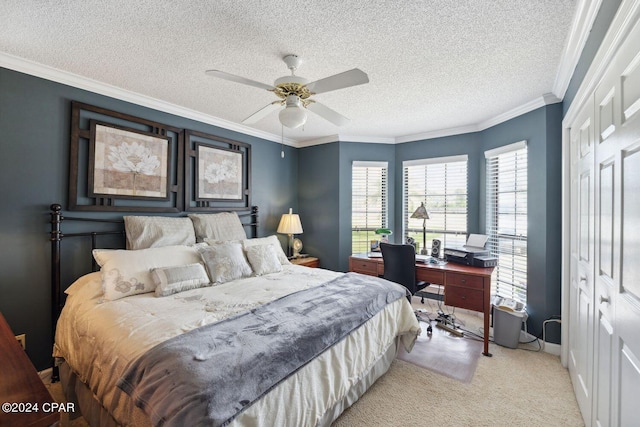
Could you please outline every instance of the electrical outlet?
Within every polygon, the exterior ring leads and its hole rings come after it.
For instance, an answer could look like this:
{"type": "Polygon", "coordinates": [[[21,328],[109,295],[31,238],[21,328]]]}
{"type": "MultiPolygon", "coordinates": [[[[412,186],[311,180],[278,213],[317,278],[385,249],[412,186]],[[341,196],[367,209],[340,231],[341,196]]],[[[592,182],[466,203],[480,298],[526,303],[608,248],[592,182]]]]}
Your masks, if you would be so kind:
{"type": "Polygon", "coordinates": [[[15,336],[16,340],[19,342],[23,349],[24,350],[26,350],[26,334],[23,334],[15,336]]]}

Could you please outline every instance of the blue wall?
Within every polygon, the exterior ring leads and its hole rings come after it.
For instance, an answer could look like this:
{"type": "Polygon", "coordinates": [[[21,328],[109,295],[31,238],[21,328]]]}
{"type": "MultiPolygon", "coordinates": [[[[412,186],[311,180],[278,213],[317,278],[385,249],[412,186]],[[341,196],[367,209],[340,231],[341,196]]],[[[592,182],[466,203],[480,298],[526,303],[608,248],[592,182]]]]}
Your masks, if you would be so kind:
{"type": "MultiPolygon", "coordinates": [[[[529,331],[535,335],[541,332],[542,321],[553,315],[560,315],[560,250],[559,237],[561,233],[561,129],[562,104],[555,104],[541,108],[480,132],[459,135],[393,145],[339,142],[300,149],[300,178],[299,197],[301,217],[303,221],[305,245],[311,253],[321,258],[322,267],[347,272],[351,245],[351,166],[353,161],[389,161],[389,224],[394,233],[391,240],[400,242],[402,234],[403,161],[468,154],[468,233],[485,233],[485,164],[484,151],[523,140],[529,142],[529,247],[528,310],[530,314],[529,331]],[[313,224],[313,229],[308,233],[306,223],[313,224]]],[[[559,342],[559,336],[551,332],[547,338],[553,342],[559,342]]]]}
{"type": "MultiPolygon", "coordinates": [[[[47,368],[50,356],[50,315],[48,219],[48,205],[58,202],[67,203],[70,126],[70,100],[76,100],[136,116],[238,140],[252,145],[252,179],[253,203],[260,207],[261,235],[274,234],[281,214],[291,207],[302,215],[304,251],[320,257],[322,267],[346,271],[350,250],[351,166],[352,160],[386,160],[390,162],[389,185],[390,190],[389,217],[395,237],[401,235],[402,201],[402,160],[469,154],[469,232],[484,232],[484,150],[526,139],[529,143],[529,208],[531,219],[529,234],[529,299],[531,315],[530,332],[538,334],[542,320],[560,312],[560,243],[561,121],[572,101],[622,0],[604,0],[571,81],[563,103],[544,107],[481,132],[395,145],[339,142],[300,149],[285,148],[286,156],[281,160],[279,144],[263,140],[30,76],[0,68],[0,177],[0,309],[16,333],[27,333],[28,353],[38,369],[47,368]]],[[[550,330],[547,337],[553,342],[559,342],[559,331],[550,330]]]]}
{"type": "MultiPolygon", "coordinates": [[[[298,150],[285,146],[285,159],[281,158],[279,144],[157,111],[9,70],[0,67],[0,198],[2,205],[0,213],[0,310],[16,334],[27,333],[27,352],[38,369],[45,369],[50,361],[50,251],[48,239],[48,206],[53,203],[67,204],[70,128],[70,101],[75,100],[178,127],[196,130],[248,143],[252,145],[252,204],[259,206],[261,235],[274,234],[281,215],[290,207],[297,208],[298,150]]],[[[117,216],[113,214],[102,214],[103,218],[117,216]]]]}
{"type": "MultiPolygon", "coordinates": [[[[528,331],[536,336],[542,332],[542,322],[553,315],[561,315],[561,244],[561,189],[562,185],[561,150],[561,126],[562,108],[561,104],[554,104],[536,110],[481,132],[483,149],[487,150],[526,139],[528,146],[528,243],[527,309],[529,314],[528,331]]],[[[481,192],[480,214],[484,225],[486,208],[484,192],[484,187],[481,192]]],[[[546,340],[559,343],[559,331],[549,332],[546,340]]],[[[482,160],[482,183],[485,177],[484,158],[482,160]]]]}

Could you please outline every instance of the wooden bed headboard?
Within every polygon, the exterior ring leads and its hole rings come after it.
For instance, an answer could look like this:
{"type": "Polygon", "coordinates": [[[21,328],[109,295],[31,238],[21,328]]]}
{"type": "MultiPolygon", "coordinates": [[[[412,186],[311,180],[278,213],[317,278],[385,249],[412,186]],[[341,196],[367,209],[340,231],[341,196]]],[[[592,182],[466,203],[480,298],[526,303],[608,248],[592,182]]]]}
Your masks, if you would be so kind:
{"type": "MultiPolygon", "coordinates": [[[[61,285],[61,240],[79,237],[91,240],[91,250],[98,248],[98,236],[122,236],[124,243],[125,232],[123,219],[105,219],[90,217],[75,217],[63,215],[61,204],[51,204],[50,212],[51,270],[51,306],[52,338],[54,342],[57,321],[64,304],[62,292],[64,291],[61,285]],[[99,223],[108,230],[62,233],[62,223],[70,221],[88,223],[99,223]]],[[[250,236],[254,238],[258,236],[258,207],[253,205],[250,209],[232,210],[237,213],[244,227],[250,229],[250,236]]],[[[92,263],[92,271],[97,271],[98,267],[90,251],[89,253],[92,263]]],[[[57,380],[57,370],[54,364],[53,380],[57,380]]],[[[122,248],[126,247],[123,242],[122,248]]]]}

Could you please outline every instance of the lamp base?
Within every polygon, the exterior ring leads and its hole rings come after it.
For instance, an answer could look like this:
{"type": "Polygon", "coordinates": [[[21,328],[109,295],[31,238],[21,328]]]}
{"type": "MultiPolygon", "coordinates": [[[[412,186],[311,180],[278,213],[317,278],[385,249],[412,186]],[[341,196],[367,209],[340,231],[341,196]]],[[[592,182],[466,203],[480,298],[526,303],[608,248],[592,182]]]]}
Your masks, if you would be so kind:
{"type": "Polygon", "coordinates": [[[423,255],[429,255],[429,251],[427,249],[423,248],[422,250],[421,248],[420,254],[423,255]]]}

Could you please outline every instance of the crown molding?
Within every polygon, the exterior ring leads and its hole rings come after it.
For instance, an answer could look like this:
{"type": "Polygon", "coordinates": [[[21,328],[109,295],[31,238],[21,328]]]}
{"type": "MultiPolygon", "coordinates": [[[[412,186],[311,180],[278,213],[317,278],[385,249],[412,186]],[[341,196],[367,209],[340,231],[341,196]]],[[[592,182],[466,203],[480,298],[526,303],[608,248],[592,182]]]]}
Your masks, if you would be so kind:
{"type": "Polygon", "coordinates": [[[622,0],[614,17],[577,91],[575,96],[564,117],[563,122],[563,126],[567,127],[573,122],[583,106],[591,99],[590,96],[600,82],[606,70],[614,59],[615,55],[629,32],[640,19],[640,0],[622,0]]]}
{"type": "Polygon", "coordinates": [[[465,126],[432,131],[416,134],[407,135],[396,138],[395,143],[397,144],[401,143],[432,139],[444,137],[464,134],[476,132],[480,130],[477,124],[465,126]]]}
{"type": "Polygon", "coordinates": [[[301,141],[296,142],[295,145],[296,148],[300,148],[318,145],[326,144],[340,141],[339,135],[336,134],[328,136],[301,141]]]}
{"type": "Polygon", "coordinates": [[[546,94],[539,98],[483,122],[471,125],[397,137],[376,137],[336,134],[304,141],[300,141],[267,132],[262,131],[154,98],[58,69],[19,57],[0,52],[0,66],[23,73],[117,99],[190,119],[254,137],[299,148],[335,142],[352,142],[390,144],[396,144],[478,132],[514,118],[543,106],[562,101],[553,94],[546,94]]]}
{"type": "Polygon", "coordinates": [[[278,135],[258,130],[168,102],[127,90],[82,76],[2,52],[0,52],[0,66],[9,69],[95,93],[175,115],[183,117],[251,136],[295,147],[297,142],[289,138],[283,138],[278,135]]]}
{"type": "Polygon", "coordinates": [[[560,102],[562,101],[553,94],[548,93],[527,103],[526,103],[506,112],[478,124],[479,131],[481,131],[520,116],[544,106],[560,102]]]}
{"type": "Polygon", "coordinates": [[[468,133],[479,132],[532,111],[544,106],[560,102],[562,101],[553,94],[546,94],[531,101],[483,122],[477,124],[460,127],[452,128],[417,134],[403,136],[396,138],[396,143],[412,142],[417,141],[464,134],[468,133]]]}
{"type": "Polygon", "coordinates": [[[563,99],[581,55],[603,0],[579,0],[576,5],[576,9],[569,34],[562,54],[552,91],[558,98],[563,99]]]}

